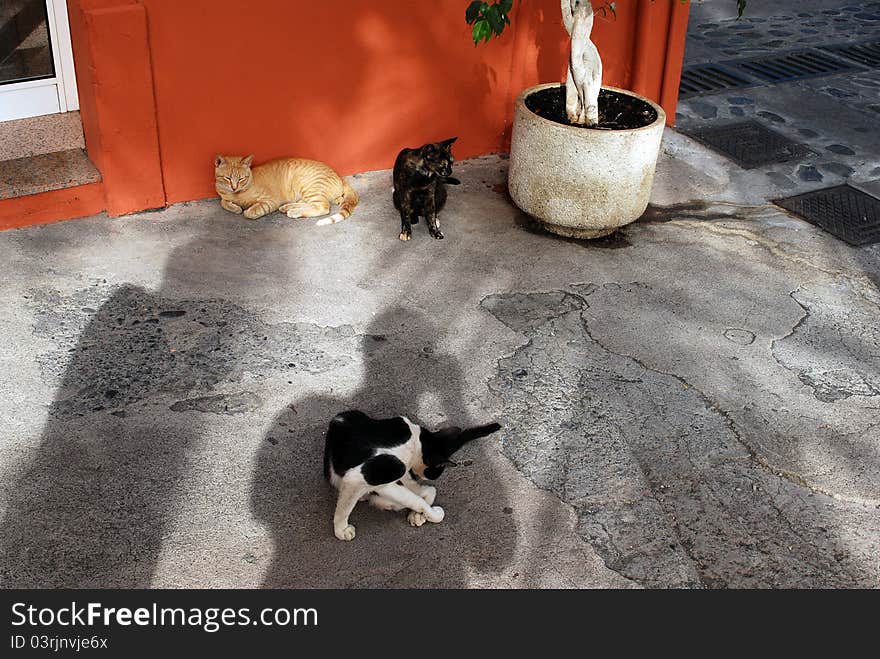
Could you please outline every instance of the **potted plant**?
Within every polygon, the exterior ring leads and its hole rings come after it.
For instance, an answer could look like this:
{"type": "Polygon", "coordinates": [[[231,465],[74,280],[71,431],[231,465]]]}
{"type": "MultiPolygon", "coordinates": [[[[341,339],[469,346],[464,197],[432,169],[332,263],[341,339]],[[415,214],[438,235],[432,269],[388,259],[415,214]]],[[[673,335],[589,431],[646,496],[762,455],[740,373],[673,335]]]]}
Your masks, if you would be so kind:
{"type": "MultiPolygon", "coordinates": [[[[571,38],[570,54],[565,84],[541,84],[524,90],[516,100],[511,145],[508,188],[514,202],[551,232],[570,237],[588,239],[602,237],[641,217],[648,205],[666,117],[659,105],[630,91],[602,86],[602,62],[597,49],[590,39],[595,12],[590,0],[561,0],[562,20],[571,38]]],[[[510,21],[513,0],[501,0],[492,4],[475,0],[466,8],[466,22],[471,25],[474,44],[501,34],[510,21]]],[[[617,4],[604,1],[598,11],[614,14],[617,4]]],[[[745,8],[745,0],[737,0],[739,14],[745,8]]]]}

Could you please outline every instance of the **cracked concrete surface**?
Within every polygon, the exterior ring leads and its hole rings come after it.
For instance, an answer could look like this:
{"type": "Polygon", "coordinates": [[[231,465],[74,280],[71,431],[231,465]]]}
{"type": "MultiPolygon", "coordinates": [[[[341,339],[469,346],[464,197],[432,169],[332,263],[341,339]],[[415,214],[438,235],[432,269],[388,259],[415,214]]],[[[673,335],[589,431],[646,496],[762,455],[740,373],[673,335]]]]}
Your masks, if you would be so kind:
{"type": "MultiPolygon", "coordinates": [[[[571,287],[574,292],[516,293],[487,298],[482,305],[506,325],[524,335],[529,342],[499,364],[499,377],[491,384],[505,402],[505,419],[520,432],[504,439],[504,451],[531,479],[577,507],[580,533],[599,551],[608,566],[645,586],[778,587],[867,586],[876,583],[877,515],[871,506],[849,505],[811,491],[756,459],[734,416],[687,379],[648,365],[643,358],[656,359],[650,346],[642,358],[622,353],[597,338],[616,309],[643,309],[650,304],[651,285],[609,283],[571,287]],[[828,526],[843,521],[873,531],[874,540],[854,550],[841,548],[828,526]],[[641,298],[639,303],[625,303],[629,294],[641,298]]],[[[754,401],[751,392],[741,391],[743,401],[754,401]]]]}
{"type": "MultiPolygon", "coordinates": [[[[880,586],[878,456],[877,250],[854,249],[768,206],[712,199],[720,180],[682,183],[682,171],[722,169],[720,159],[702,163],[666,151],[651,213],[617,236],[590,244],[538,234],[502,193],[507,161],[491,156],[457,164],[461,180],[445,214],[446,241],[434,241],[420,231],[408,245],[398,242],[386,171],[355,176],[363,201],[351,219],[330,228],[276,216],[256,223],[225,213],[211,199],[125,219],[98,217],[0,234],[3,287],[2,403],[0,577],[4,586],[617,587],[880,586]],[[501,419],[504,431],[469,448],[437,486],[448,517],[440,524],[411,529],[400,515],[356,508],[357,540],[341,544],[330,532],[333,494],[321,478],[322,433],[330,416],[350,406],[381,414],[406,413],[430,426],[501,419]]],[[[669,132],[667,144],[686,139],[669,132]]]]}
{"type": "MultiPolygon", "coordinates": [[[[250,223],[207,200],[123,218],[91,218],[0,233],[0,372],[0,587],[880,587],[880,244],[856,249],[777,209],[768,200],[845,179],[876,195],[880,141],[864,127],[871,75],[824,78],[712,98],[719,119],[753,115],[815,148],[824,183],[799,179],[797,163],[747,172],[676,131],[666,130],[651,206],[642,220],[607,238],[586,243],[543,234],[508,201],[503,155],[460,162],[442,221],[447,239],[435,242],[419,224],[410,243],[400,243],[388,171],[353,176],[362,201],[351,218],[330,228],[277,215],[250,223]],[[335,495],[320,475],[323,432],[332,415],[353,406],[377,415],[406,414],[430,427],[501,420],[504,430],[465,449],[437,485],[444,523],[412,529],[403,516],[358,507],[351,518],[359,533],[351,544],[335,540],[330,526],[335,495]]],[[[706,1],[692,10],[727,29],[730,4],[706,1]]],[[[751,23],[775,29],[777,8],[754,8],[751,23]]],[[[683,104],[682,124],[696,122],[695,109],[683,104]]]]}
{"type": "Polygon", "coordinates": [[[789,336],[773,343],[773,353],[778,362],[796,374],[802,382],[813,389],[814,397],[823,402],[833,402],[855,396],[880,397],[880,352],[876,351],[880,342],[880,328],[877,324],[877,316],[873,309],[864,309],[858,305],[848,306],[849,297],[845,291],[824,289],[809,285],[792,292],[791,297],[803,308],[804,314],[789,336]],[[822,302],[829,299],[835,302],[830,305],[822,302]]]}

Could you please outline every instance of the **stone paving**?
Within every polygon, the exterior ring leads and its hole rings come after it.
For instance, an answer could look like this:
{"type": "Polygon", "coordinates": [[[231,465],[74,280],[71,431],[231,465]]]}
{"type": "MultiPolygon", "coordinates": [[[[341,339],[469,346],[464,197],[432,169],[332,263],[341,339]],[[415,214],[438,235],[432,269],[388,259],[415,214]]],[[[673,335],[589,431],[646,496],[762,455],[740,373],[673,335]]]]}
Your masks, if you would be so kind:
{"type": "MultiPolygon", "coordinates": [[[[772,189],[771,194],[780,197],[821,187],[850,182],[857,185],[880,178],[880,132],[876,129],[880,116],[880,71],[860,67],[855,70],[771,85],[766,83],[690,98],[680,103],[676,120],[677,129],[685,131],[707,124],[755,119],[794,140],[810,147],[814,153],[797,161],[764,167],[763,171],[772,189]]],[[[744,19],[727,18],[705,22],[699,16],[719,6],[720,0],[694,6],[689,29],[685,65],[729,61],[837,44],[880,41],[880,2],[854,3],[831,3],[831,8],[810,12],[798,11],[798,2],[772,3],[778,13],[751,17],[751,9],[744,19]]]]}
{"type": "MultiPolygon", "coordinates": [[[[759,1],[752,2],[743,19],[728,18],[706,22],[700,16],[707,9],[694,3],[689,27],[686,60],[689,64],[762,56],[784,50],[793,50],[821,45],[841,44],[865,41],[877,41],[880,37],[880,2],[850,3],[831,0],[825,3],[829,8],[809,12],[801,11],[798,2],[785,2],[763,3],[759,1]],[[764,12],[774,12],[769,15],[753,15],[763,7],[764,12]]],[[[705,5],[716,5],[726,0],[713,0],[705,5]]]]}

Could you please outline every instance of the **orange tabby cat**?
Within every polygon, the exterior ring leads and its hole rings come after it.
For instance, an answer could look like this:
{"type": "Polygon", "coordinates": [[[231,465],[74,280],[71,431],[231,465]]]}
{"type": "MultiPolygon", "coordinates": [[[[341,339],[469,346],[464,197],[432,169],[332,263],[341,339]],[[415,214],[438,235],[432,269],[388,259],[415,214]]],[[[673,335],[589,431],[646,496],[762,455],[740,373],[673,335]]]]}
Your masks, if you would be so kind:
{"type": "Polygon", "coordinates": [[[357,192],[329,166],[318,161],[295,158],[284,158],[273,160],[252,168],[253,156],[239,157],[217,155],[215,162],[215,188],[221,199],[221,206],[230,212],[243,214],[247,219],[255,219],[278,210],[293,218],[317,217],[329,214],[331,203],[339,204],[338,212],[319,221],[318,225],[332,224],[349,217],[359,200],[357,192]]]}

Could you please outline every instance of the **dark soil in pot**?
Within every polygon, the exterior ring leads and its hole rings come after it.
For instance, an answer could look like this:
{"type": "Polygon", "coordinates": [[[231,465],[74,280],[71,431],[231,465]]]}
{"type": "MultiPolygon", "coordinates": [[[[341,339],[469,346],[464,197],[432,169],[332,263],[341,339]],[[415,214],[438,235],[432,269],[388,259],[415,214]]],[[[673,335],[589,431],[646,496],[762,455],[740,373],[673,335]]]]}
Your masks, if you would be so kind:
{"type": "Polygon", "coordinates": [[[635,97],[604,89],[600,90],[599,103],[600,122],[598,126],[592,127],[578,126],[568,121],[565,109],[565,85],[560,85],[535,92],[526,97],[525,104],[528,109],[541,117],[563,125],[602,130],[624,130],[641,128],[649,125],[657,120],[657,112],[651,105],[635,97]]]}

